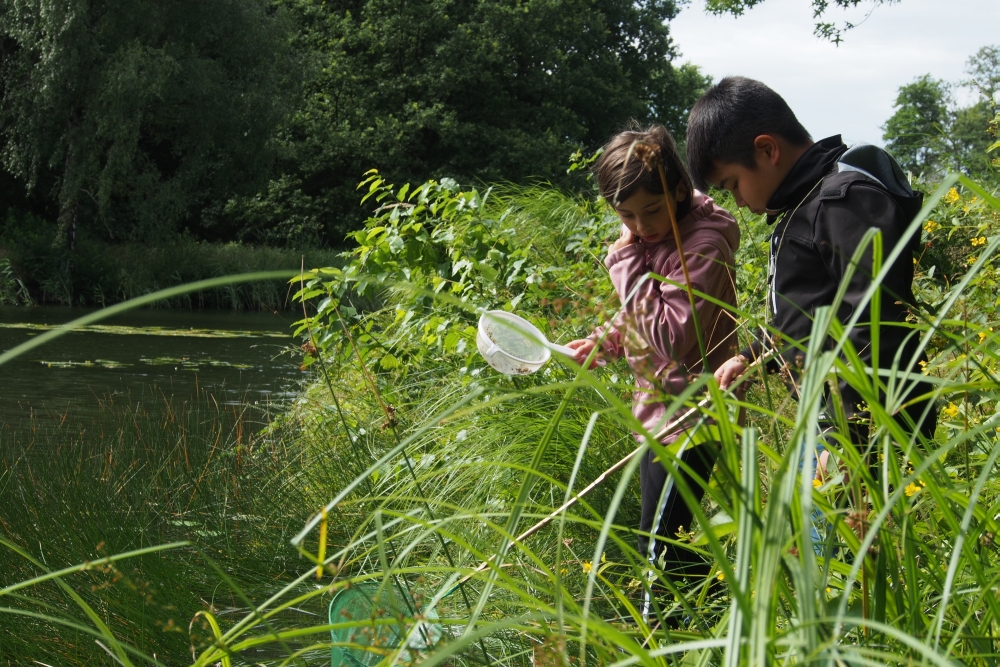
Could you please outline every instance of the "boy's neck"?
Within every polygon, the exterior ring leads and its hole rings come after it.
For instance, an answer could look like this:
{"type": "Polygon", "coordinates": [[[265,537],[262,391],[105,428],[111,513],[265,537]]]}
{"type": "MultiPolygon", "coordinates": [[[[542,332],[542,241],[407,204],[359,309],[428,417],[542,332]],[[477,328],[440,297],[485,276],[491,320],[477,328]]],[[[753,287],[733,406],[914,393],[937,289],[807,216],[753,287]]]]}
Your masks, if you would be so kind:
{"type": "Polygon", "coordinates": [[[804,144],[799,145],[793,144],[781,137],[776,137],[780,149],[777,167],[777,171],[781,174],[782,179],[787,176],[798,161],[815,143],[811,140],[804,144]]]}

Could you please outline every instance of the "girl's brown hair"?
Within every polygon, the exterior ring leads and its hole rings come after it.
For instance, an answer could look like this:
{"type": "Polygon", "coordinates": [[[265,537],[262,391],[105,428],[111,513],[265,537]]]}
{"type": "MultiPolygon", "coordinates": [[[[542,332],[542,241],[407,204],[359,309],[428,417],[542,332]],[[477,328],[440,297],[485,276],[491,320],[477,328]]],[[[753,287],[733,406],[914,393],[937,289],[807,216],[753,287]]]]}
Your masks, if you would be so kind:
{"type": "Polygon", "coordinates": [[[647,166],[639,156],[643,152],[632,149],[633,145],[639,144],[654,148],[663,164],[668,187],[673,195],[679,183],[685,183],[689,196],[679,203],[677,217],[682,218],[689,206],[694,189],[691,177],[677,150],[676,145],[668,130],[664,126],[656,124],[643,129],[635,123],[631,128],[619,133],[608,142],[594,169],[601,196],[613,206],[627,199],[642,189],[654,194],[663,194],[663,187],[657,170],[647,166]]]}

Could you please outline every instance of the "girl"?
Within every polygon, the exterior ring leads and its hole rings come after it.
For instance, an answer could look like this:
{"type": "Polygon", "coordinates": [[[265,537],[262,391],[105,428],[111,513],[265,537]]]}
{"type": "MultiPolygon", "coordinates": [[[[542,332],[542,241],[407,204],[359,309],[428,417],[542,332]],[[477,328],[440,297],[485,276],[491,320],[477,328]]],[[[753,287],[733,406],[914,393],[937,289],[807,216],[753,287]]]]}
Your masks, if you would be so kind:
{"type": "MultiPolygon", "coordinates": [[[[634,374],[637,387],[633,397],[633,414],[649,433],[658,434],[663,444],[675,442],[689,425],[678,426],[664,434],[658,432],[676,418],[656,395],[678,395],[688,384],[689,374],[715,371],[735,350],[735,321],[722,307],[696,296],[697,318],[693,316],[678,244],[670,217],[675,214],[691,288],[730,305],[735,303],[733,263],[740,236],[738,225],[730,214],[692,186],[692,181],[667,130],[657,124],[644,131],[623,131],[609,141],[595,169],[601,195],[614,209],[622,223],[621,236],[611,245],[605,262],[624,309],[614,321],[585,338],[568,343],[582,363],[599,342],[603,356],[626,356],[634,374]],[[668,192],[665,196],[655,159],[664,166],[668,192]],[[648,167],[636,154],[656,155],[648,167]],[[652,272],[666,281],[647,277],[652,272]]],[[[663,557],[666,574],[677,577],[707,577],[711,567],[699,555],[677,543],[677,533],[689,531],[692,515],[663,466],[649,450],[640,463],[642,507],[638,548],[654,568],[663,557]]],[[[718,447],[705,443],[685,448],[678,456],[695,475],[684,477],[699,500],[718,456],[718,447]]],[[[642,617],[649,619],[651,597],[647,588],[642,617]]]]}

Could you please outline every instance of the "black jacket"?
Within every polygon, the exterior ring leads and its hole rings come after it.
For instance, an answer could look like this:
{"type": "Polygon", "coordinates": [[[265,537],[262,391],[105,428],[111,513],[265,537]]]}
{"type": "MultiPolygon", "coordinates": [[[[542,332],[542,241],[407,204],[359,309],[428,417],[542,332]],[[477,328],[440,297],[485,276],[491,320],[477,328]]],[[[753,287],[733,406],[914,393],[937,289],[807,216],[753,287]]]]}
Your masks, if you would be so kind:
{"type": "MultiPolygon", "coordinates": [[[[863,237],[870,228],[881,230],[883,258],[890,254],[921,207],[922,195],[912,192],[895,163],[880,149],[866,145],[864,155],[880,163],[870,169],[882,168],[881,179],[841,162],[847,149],[839,135],[815,143],[802,155],[768,202],[769,223],[777,223],[770,240],[771,266],[768,305],[773,314],[772,325],[781,335],[767,345],[755,344],[743,352],[750,359],[757,357],[766,349],[779,352],[767,365],[773,371],[785,366],[793,376],[803,360],[817,307],[831,305],[863,237]]],[[[878,366],[888,368],[897,362],[902,370],[919,361],[917,336],[904,323],[913,300],[913,245],[919,242],[919,232],[892,266],[882,284],[878,366]]],[[[848,283],[845,295],[836,315],[841,323],[848,323],[857,308],[863,308],[858,323],[848,334],[863,361],[872,364],[870,304],[860,305],[872,281],[873,252],[870,242],[848,283]]],[[[858,393],[841,381],[840,390],[847,417],[863,416],[858,393]]],[[[927,390],[921,383],[909,395],[927,390]]]]}

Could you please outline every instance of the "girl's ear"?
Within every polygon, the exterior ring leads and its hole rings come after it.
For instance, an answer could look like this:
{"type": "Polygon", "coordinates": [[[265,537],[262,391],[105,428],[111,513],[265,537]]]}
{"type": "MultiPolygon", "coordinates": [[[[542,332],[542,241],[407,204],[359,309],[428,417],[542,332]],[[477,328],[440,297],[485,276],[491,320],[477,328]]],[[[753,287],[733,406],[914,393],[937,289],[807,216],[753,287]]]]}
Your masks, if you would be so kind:
{"type": "Polygon", "coordinates": [[[690,194],[687,185],[682,181],[678,183],[675,192],[675,201],[679,203],[686,200],[690,194]]]}

